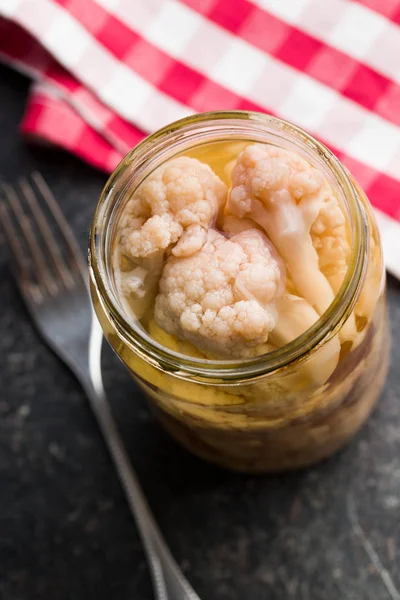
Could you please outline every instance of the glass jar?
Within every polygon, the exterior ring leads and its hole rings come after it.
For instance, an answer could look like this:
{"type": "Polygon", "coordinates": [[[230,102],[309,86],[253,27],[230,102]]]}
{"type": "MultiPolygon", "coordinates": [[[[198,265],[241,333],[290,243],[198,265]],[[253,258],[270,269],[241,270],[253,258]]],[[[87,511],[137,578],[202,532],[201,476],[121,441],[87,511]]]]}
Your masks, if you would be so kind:
{"type": "Polygon", "coordinates": [[[368,199],[348,172],[327,148],[300,129],[286,122],[263,114],[235,111],[201,114],[181,120],[168,126],[147,138],[131,151],[118,166],[106,184],[97,207],[91,232],[89,258],[93,302],[106,338],[145,393],[155,414],[172,436],[195,453],[224,467],[249,472],[268,472],[304,467],[328,456],[342,447],[357,431],[369,415],[383,387],[388,365],[389,343],[385,294],[385,277],[380,239],[368,199]],[[345,209],[351,231],[351,253],[345,278],[332,304],[315,325],[289,344],[266,355],[244,360],[208,360],[189,357],[164,347],[149,335],[141,325],[126,314],[117,293],[111,267],[111,253],[117,221],[128,198],[149,173],[168,159],[184,152],[189,153],[204,143],[219,142],[221,160],[227,160],[232,144],[247,142],[271,143],[301,154],[326,176],[345,209]],[[351,322],[356,324],[357,334],[354,340],[341,343],[339,364],[330,372],[330,350],[351,322]]]}

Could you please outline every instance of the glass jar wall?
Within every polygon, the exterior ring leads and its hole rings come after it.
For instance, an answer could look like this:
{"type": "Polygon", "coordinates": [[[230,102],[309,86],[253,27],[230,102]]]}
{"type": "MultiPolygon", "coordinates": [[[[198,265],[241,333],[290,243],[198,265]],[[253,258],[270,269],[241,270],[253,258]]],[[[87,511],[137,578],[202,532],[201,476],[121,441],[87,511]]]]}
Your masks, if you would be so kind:
{"type": "Polygon", "coordinates": [[[304,467],[332,454],[348,441],[366,420],[381,392],[387,369],[389,346],[385,294],[385,279],[379,235],[370,205],[364,194],[337,160],[326,148],[298,128],[274,118],[254,113],[229,112],[198,115],[173,124],[143,141],[119,165],[106,185],[96,211],[91,234],[90,253],[91,290],[95,308],[106,337],[145,393],[156,416],[170,433],[185,446],[202,457],[229,468],[252,472],[264,472],[304,467]],[[224,167],[246,144],[262,142],[297,152],[324,174],[344,207],[351,234],[351,250],[346,274],[331,306],[311,328],[287,345],[256,358],[228,360],[210,360],[179,353],[182,347],[173,348],[128,314],[116,287],[112,267],[112,253],[117,223],[128,200],[146,177],[167,160],[182,154],[202,159],[208,156],[216,173],[224,178],[224,167]]]}

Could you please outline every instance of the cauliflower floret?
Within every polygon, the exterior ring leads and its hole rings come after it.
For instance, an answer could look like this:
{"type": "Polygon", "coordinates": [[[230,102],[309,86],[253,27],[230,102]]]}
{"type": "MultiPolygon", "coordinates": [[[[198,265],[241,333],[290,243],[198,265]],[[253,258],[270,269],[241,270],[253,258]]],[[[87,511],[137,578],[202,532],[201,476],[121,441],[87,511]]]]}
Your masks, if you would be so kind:
{"type": "Polygon", "coordinates": [[[286,150],[270,145],[255,144],[247,147],[239,156],[232,173],[232,181],[233,185],[227,205],[227,214],[253,220],[264,229],[284,260],[295,288],[316,310],[320,316],[325,311],[334,299],[334,293],[327,279],[319,267],[319,257],[311,239],[310,230],[324,207],[327,185],[321,173],[299,156],[286,150]]]}
{"type": "Polygon", "coordinates": [[[126,296],[137,318],[141,318],[154,295],[162,271],[165,253],[170,250],[177,256],[189,256],[199,251],[206,241],[208,228],[214,224],[218,212],[225,202],[227,194],[227,187],[214,173],[209,166],[193,158],[181,157],[172,160],[161,166],[141,184],[127,204],[122,215],[118,229],[114,261],[114,270],[116,274],[116,284],[121,296],[126,296]],[[123,258],[130,263],[130,269],[124,269],[121,263],[123,258]]]}
{"type": "Polygon", "coordinates": [[[162,256],[156,254],[152,256],[141,259],[140,264],[138,264],[132,259],[122,254],[118,245],[114,248],[113,259],[113,268],[115,285],[118,291],[118,296],[128,315],[133,313],[137,319],[141,319],[144,315],[155,298],[159,278],[162,270],[163,262],[162,256]]]}
{"type": "Polygon", "coordinates": [[[338,292],[344,279],[347,269],[350,252],[346,222],[342,209],[337,198],[332,193],[326,195],[318,216],[311,228],[311,236],[314,247],[318,253],[320,269],[330,283],[334,293],[338,292]]]}
{"type": "Polygon", "coordinates": [[[124,295],[128,295],[133,293],[140,299],[144,297],[146,293],[145,280],[148,275],[148,271],[142,267],[138,266],[131,270],[133,271],[126,272],[120,271],[120,288],[124,295]]]}
{"type": "Polygon", "coordinates": [[[156,299],[154,316],[158,325],[169,333],[193,343],[199,350],[214,353],[220,356],[245,356],[255,353],[251,350],[260,345],[264,353],[270,331],[276,326],[277,316],[274,303],[284,288],[284,266],[264,234],[257,230],[249,230],[234,236],[229,240],[215,230],[209,230],[207,242],[197,254],[183,258],[170,256],[165,265],[160,284],[160,292],[156,299]]]}
{"type": "MultiPolygon", "coordinates": [[[[140,185],[125,208],[120,227],[120,242],[122,251],[132,258],[146,257],[156,252],[163,252],[178,241],[185,231],[188,238],[191,232],[197,241],[191,244],[186,243],[187,255],[200,249],[205,240],[205,236],[199,233],[200,229],[207,231],[214,223],[219,210],[225,202],[227,194],[227,187],[215,174],[208,165],[190,157],[181,157],[171,160],[160,167],[140,185]]],[[[184,255],[182,246],[179,255],[184,255]]]]}

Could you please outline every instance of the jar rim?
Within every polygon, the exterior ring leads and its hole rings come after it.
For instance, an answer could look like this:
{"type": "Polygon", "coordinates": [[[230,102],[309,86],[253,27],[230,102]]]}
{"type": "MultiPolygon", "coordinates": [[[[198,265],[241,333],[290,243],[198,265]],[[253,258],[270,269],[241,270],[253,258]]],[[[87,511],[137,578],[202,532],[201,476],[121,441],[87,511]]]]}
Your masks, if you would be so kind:
{"type": "MultiPolygon", "coordinates": [[[[368,221],[357,191],[346,169],[328,148],[302,129],[284,120],[265,114],[247,111],[217,111],[197,114],[175,121],[144,139],[127,154],[112,173],[103,189],[95,211],[89,238],[89,272],[103,308],[109,316],[118,335],[126,345],[143,359],[157,368],[169,371],[178,377],[200,381],[243,381],[275,373],[297,362],[303,362],[312,351],[328,342],[338,331],[354,307],[358,297],[367,264],[368,248],[368,221]],[[104,216],[114,199],[113,195],[119,179],[127,168],[135,167],[140,170],[148,160],[159,154],[161,148],[167,148],[175,137],[175,143],[192,138],[196,145],[200,144],[198,126],[206,127],[208,132],[218,130],[221,134],[230,124],[234,128],[239,127],[239,122],[247,126],[249,138],[255,126],[263,128],[265,133],[289,136],[318,157],[325,169],[333,175],[346,201],[353,239],[348,266],[344,280],[332,303],[313,326],[291,342],[275,350],[253,358],[229,360],[216,360],[193,358],[166,348],[149,335],[134,328],[117,303],[107,277],[107,248],[109,243],[103,223],[104,216]]],[[[220,141],[216,138],[208,141],[220,141]]]]}

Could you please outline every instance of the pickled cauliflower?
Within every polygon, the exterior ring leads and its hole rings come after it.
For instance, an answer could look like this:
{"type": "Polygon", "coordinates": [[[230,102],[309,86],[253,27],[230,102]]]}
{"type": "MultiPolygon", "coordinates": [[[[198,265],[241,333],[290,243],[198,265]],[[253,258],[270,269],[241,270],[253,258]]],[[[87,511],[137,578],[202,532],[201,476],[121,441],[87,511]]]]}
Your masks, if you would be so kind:
{"type": "Polygon", "coordinates": [[[255,144],[247,147],[239,156],[232,173],[232,187],[227,206],[227,215],[252,220],[264,229],[284,261],[297,292],[312,305],[320,316],[325,311],[334,299],[334,291],[342,274],[340,268],[347,258],[348,246],[343,236],[343,215],[337,201],[332,195],[329,186],[321,173],[299,156],[284,149],[269,145],[255,144]],[[330,283],[328,277],[333,279],[334,287],[330,283]],[[335,270],[338,266],[340,272],[339,277],[335,270]]]}
{"type": "Polygon", "coordinates": [[[207,238],[208,228],[213,225],[219,211],[226,201],[227,187],[215,174],[209,166],[193,158],[181,157],[171,160],[159,168],[141,184],[125,207],[120,223],[114,261],[117,288],[122,296],[129,294],[131,307],[136,317],[141,319],[154,296],[164,263],[165,253],[171,251],[178,256],[189,256],[201,249],[207,238]]]}
{"type": "Polygon", "coordinates": [[[350,253],[350,247],[346,225],[346,220],[337,199],[333,193],[326,194],[318,216],[311,228],[311,239],[319,259],[319,268],[328,280],[335,294],[338,292],[346,274],[350,253]]]}
{"type": "MultiPolygon", "coordinates": [[[[166,162],[140,185],[125,207],[119,226],[114,257],[115,280],[121,295],[137,319],[142,319],[152,336],[170,349],[185,348],[183,352],[191,356],[206,356],[210,358],[249,357],[261,355],[291,342],[316,323],[332,302],[345,276],[350,252],[347,225],[342,209],[328,182],[320,172],[295,153],[267,144],[251,144],[241,148],[236,160],[230,155],[225,179],[233,184],[230,191],[210,167],[197,159],[183,156],[166,162]]],[[[309,377],[316,381],[326,381],[339,362],[340,338],[335,336],[322,346],[306,368],[309,377]]],[[[352,315],[342,328],[340,336],[347,341],[355,340],[355,321],[352,315]]]]}
{"type": "Polygon", "coordinates": [[[200,249],[205,242],[207,229],[214,224],[219,210],[226,203],[227,187],[207,165],[195,159],[187,157],[179,157],[168,162],[159,168],[141,184],[125,207],[120,229],[120,243],[122,251],[128,256],[134,258],[145,258],[164,251],[178,242],[184,234],[185,237],[172,252],[182,256],[189,255],[200,249]]]}
{"type": "MultiPolygon", "coordinates": [[[[279,317],[276,326],[270,335],[270,341],[279,346],[283,346],[289,343],[301,335],[318,321],[319,316],[315,309],[303,298],[286,292],[277,299],[276,307],[278,311],[279,317]]],[[[340,348],[340,341],[338,336],[334,336],[320,348],[314,356],[310,358],[304,369],[310,379],[315,383],[322,384],[330,377],[339,362],[340,348]]]]}
{"type": "Polygon", "coordinates": [[[210,228],[206,244],[196,255],[183,258],[170,256],[164,268],[155,305],[155,318],[158,325],[169,333],[193,343],[198,349],[224,356],[244,356],[253,354],[251,349],[266,343],[269,335],[276,325],[278,316],[275,305],[276,300],[284,290],[284,266],[264,234],[256,230],[246,230],[228,240],[220,233],[210,228]]]}

